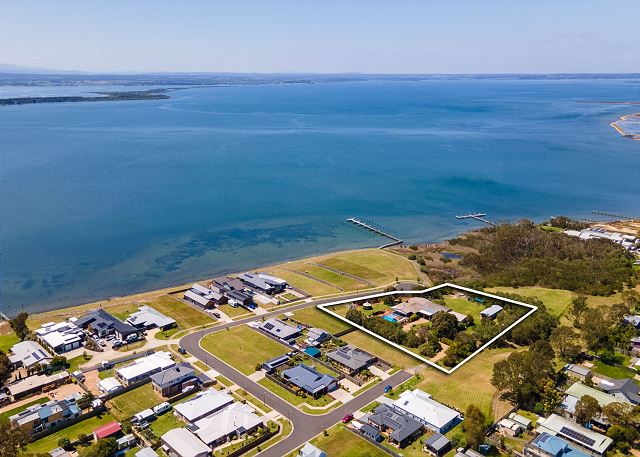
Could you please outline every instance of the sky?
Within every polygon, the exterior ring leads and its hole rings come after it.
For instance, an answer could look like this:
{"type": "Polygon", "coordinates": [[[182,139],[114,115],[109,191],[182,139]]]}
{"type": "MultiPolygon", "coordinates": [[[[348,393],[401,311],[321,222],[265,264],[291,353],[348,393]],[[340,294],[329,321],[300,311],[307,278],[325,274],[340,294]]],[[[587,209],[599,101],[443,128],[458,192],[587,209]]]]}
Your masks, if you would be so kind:
{"type": "Polygon", "coordinates": [[[640,0],[464,0],[420,1],[332,0],[193,1],[135,0],[124,1],[0,0],[0,64],[93,72],[254,72],[267,73],[290,72],[328,73],[587,73],[640,72],[640,0]]]}

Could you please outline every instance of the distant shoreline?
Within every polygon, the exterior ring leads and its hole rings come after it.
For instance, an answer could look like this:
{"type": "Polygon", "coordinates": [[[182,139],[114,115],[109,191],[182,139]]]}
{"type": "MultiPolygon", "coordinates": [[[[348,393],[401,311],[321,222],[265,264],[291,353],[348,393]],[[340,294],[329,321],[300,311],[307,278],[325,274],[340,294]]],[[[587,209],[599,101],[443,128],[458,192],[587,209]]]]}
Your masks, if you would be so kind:
{"type": "Polygon", "coordinates": [[[636,120],[638,128],[640,132],[640,113],[636,113],[634,114],[621,116],[618,120],[615,121],[610,124],[621,136],[634,140],[640,140],[640,133],[631,133],[626,131],[619,123],[631,120],[636,120]]]}
{"type": "Polygon", "coordinates": [[[151,100],[158,100],[171,98],[166,93],[169,89],[152,89],[144,91],[129,91],[107,92],[94,92],[101,96],[55,96],[33,97],[17,97],[0,99],[0,106],[13,106],[29,104],[56,103],[98,102],[113,101],[128,101],[151,100]]]}

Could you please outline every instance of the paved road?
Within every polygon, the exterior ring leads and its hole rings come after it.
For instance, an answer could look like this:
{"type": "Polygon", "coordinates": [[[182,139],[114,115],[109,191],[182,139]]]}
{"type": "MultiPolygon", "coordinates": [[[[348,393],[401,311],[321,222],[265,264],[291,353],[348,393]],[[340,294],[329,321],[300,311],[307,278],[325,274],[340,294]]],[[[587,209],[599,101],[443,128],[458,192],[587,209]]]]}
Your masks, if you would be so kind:
{"type": "MultiPolygon", "coordinates": [[[[348,413],[356,411],[371,402],[384,393],[384,386],[389,385],[396,386],[411,378],[411,374],[405,371],[399,371],[383,382],[376,385],[342,406],[326,414],[320,415],[311,415],[303,412],[288,403],[281,398],[250,379],[246,376],[200,347],[200,340],[206,335],[241,325],[262,318],[282,314],[284,310],[278,310],[259,316],[251,316],[229,324],[218,326],[193,333],[186,336],[180,340],[180,346],[209,366],[290,420],[294,427],[293,432],[286,438],[259,454],[265,457],[283,457],[312,438],[332,426],[348,413]]],[[[292,311],[336,300],[337,299],[326,299],[288,307],[285,311],[292,311]]],[[[354,298],[372,294],[368,292],[342,298],[354,298]]]]}

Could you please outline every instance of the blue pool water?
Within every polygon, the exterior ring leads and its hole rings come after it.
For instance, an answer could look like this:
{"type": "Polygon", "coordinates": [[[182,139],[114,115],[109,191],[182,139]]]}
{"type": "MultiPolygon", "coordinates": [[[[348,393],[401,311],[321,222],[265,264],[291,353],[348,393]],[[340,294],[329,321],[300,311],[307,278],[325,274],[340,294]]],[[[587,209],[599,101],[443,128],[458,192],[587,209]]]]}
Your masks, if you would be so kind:
{"type": "Polygon", "coordinates": [[[636,100],[640,91],[638,81],[404,81],[195,88],[174,92],[169,100],[124,102],[28,105],[0,108],[0,228],[1,308],[11,313],[23,306],[32,311],[175,284],[228,271],[235,271],[332,250],[379,245],[382,241],[347,225],[343,220],[354,216],[373,221],[409,242],[433,242],[480,225],[472,220],[457,221],[453,215],[482,211],[492,220],[541,219],[560,214],[587,218],[593,208],[624,214],[640,214],[640,142],[624,139],[608,125],[629,110],[629,106],[587,103],[580,100],[636,100]]]}

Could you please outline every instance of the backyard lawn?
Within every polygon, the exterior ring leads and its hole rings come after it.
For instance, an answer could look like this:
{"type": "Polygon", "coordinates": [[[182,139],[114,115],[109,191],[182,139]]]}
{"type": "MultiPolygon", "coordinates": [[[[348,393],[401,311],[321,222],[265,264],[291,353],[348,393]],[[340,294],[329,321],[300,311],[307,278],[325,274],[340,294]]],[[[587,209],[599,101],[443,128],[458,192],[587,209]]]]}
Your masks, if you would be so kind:
{"type": "Polygon", "coordinates": [[[227,331],[221,331],[207,335],[201,342],[201,346],[212,354],[243,373],[247,375],[254,373],[256,365],[273,358],[288,352],[286,347],[263,335],[248,326],[243,325],[227,331]]]}
{"type": "Polygon", "coordinates": [[[510,409],[510,405],[498,399],[498,391],[491,385],[490,380],[494,364],[506,358],[513,351],[509,349],[490,349],[482,352],[453,373],[448,375],[434,368],[427,367],[421,373],[422,379],[418,382],[417,387],[432,395],[434,399],[464,412],[469,405],[473,404],[480,408],[487,416],[495,419],[499,418],[510,409]]]}
{"type": "Polygon", "coordinates": [[[608,377],[616,379],[633,378],[634,374],[629,371],[619,367],[605,364],[598,360],[593,360],[593,367],[590,369],[594,372],[608,377]]]}
{"type": "Polygon", "coordinates": [[[58,446],[57,443],[62,438],[67,438],[74,442],[80,434],[89,435],[98,427],[114,421],[114,417],[107,413],[80,422],[27,445],[25,452],[37,454],[40,453],[47,453],[58,446]]]}
{"type": "Polygon", "coordinates": [[[295,312],[293,318],[299,322],[323,329],[331,333],[336,333],[349,328],[349,325],[342,321],[315,307],[308,307],[295,312]]]}
{"type": "Polygon", "coordinates": [[[329,456],[344,457],[387,457],[386,453],[364,439],[359,437],[352,432],[348,430],[341,424],[332,427],[327,431],[329,436],[320,435],[312,440],[311,443],[323,451],[329,456]]]}
{"type": "MultiPolygon", "coordinates": [[[[296,395],[280,386],[269,379],[263,378],[257,382],[278,396],[295,406],[305,403],[311,406],[320,407],[325,406],[335,400],[327,394],[317,399],[308,396],[305,398],[296,395]]],[[[325,409],[319,413],[326,413],[325,409]]]]}
{"type": "Polygon", "coordinates": [[[5,354],[9,352],[10,348],[14,345],[20,342],[20,340],[15,334],[8,323],[3,323],[0,327],[0,350],[5,353],[5,354]]]}
{"type": "Polygon", "coordinates": [[[445,297],[445,305],[454,311],[473,317],[474,323],[478,324],[481,320],[480,312],[486,307],[468,300],[464,298],[445,297]]]}
{"type": "Polygon", "coordinates": [[[356,330],[341,337],[342,340],[375,355],[399,368],[406,369],[414,367],[423,363],[423,362],[403,352],[384,342],[379,339],[359,330],[356,330]]]}
{"type": "Polygon", "coordinates": [[[151,382],[139,387],[125,393],[117,396],[109,401],[113,415],[119,420],[123,420],[129,418],[139,412],[157,405],[163,401],[153,390],[151,382]]]}
{"type": "Polygon", "coordinates": [[[158,437],[160,437],[167,432],[173,429],[177,428],[184,427],[185,424],[174,415],[171,410],[159,416],[155,421],[150,422],[150,427],[154,434],[158,437]]]}
{"type": "Polygon", "coordinates": [[[228,316],[232,318],[253,313],[244,308],[240,307],[233,307],[227,304],[224,304],[217,307],[220,311],[224,313],[228,316]]]}

